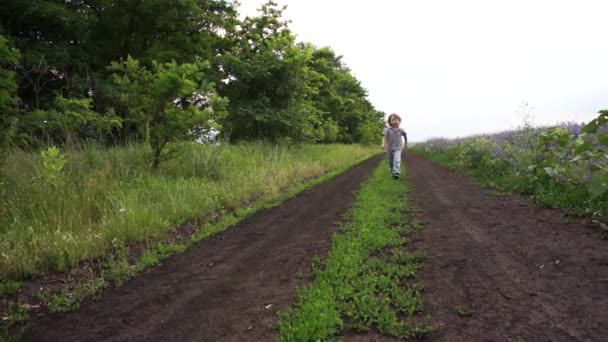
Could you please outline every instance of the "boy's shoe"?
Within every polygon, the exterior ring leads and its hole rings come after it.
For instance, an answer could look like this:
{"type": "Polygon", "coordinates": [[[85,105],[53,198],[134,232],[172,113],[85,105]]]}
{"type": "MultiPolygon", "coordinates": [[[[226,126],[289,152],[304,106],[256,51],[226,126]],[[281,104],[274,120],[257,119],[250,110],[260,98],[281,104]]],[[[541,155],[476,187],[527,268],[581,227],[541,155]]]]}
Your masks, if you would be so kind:
{"type": "Polygon", "coordinates": [[[400,175],[398,174],[393,174],[393,178],[395,179],[399,179],[400,177],[400,175]]]}

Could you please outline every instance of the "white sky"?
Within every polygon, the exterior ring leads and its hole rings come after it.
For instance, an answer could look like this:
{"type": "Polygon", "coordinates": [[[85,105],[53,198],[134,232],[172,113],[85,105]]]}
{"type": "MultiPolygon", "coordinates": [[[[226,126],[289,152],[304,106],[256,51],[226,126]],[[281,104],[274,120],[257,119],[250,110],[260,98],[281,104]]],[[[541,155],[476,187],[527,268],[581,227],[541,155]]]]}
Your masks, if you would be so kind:
{"type": "MultiPolygon", "coordinates": [[[[419,141],[432,137],[452,137],[494,132],[519,126],[524,121],[518,111],[523,101],[530,103],[532,120],[536,125],[570,121],[590,121],[599,109],[608,109],[608,0],[574,0],[569,1],[521,0],[417,0],[275,0],[280,5],[289,5],[284,15],[293,22],[289,25],[300,41],[306,41],[318,46],[329,46],[339,54],[368,91],[370,100],[377,109],[400,114],[411,141],[419,141]]],[[[240,13],[253,16],[264,0],[241,0],[240,13]]]]}

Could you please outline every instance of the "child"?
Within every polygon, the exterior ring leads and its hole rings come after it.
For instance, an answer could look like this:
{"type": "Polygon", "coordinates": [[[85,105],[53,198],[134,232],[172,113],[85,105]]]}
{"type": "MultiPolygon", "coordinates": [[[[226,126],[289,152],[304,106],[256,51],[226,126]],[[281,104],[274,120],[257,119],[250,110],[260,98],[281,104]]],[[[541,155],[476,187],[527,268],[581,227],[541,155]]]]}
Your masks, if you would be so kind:
{"type": "Polygon", "coordinates": [[[405,140],[405,147],[407,144],[407,133],[401,128],[399,126],[401,122],[399,115],[393,113],[389,116],[387,121],[390,126],[384,129],[384,134],[383,145],[385,150],[388,154],[388,158],[390,170],[394,179],[398,179],[400,176],[400,172],[401,152],[404,146],[404,144],[401,138],[403,136],[405,140]]]}

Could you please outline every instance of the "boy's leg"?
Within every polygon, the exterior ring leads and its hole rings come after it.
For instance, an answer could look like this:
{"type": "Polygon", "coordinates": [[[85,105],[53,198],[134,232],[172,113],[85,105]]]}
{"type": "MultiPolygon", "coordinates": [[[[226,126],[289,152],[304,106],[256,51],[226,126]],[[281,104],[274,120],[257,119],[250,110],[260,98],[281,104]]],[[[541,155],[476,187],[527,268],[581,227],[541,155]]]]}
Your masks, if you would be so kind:
{"type": "Polygon", "coordinates": [[[399,150],[395,150],[397,151],[392,151],[392,161],[393,159],[392,168],[392,174],[395,175],[400,175],[400,169],[401,155],[401,151],[399,150]]]}
{"type": "Polygon", "coordinates": [[[389,171],[392,173],[394,161],[393,158],[393,151],[388,150],[387,152],[389,167],[389,171]]]}

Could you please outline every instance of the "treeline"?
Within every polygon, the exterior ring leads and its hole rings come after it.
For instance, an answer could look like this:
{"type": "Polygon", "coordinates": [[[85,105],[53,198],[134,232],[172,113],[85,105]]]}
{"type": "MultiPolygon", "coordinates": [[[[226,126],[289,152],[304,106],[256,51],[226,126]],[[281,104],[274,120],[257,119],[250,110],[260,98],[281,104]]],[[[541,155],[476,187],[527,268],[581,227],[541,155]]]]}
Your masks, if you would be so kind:
{"type": "Polygon", "coordinates": [[[237,1],[212,0],[5,0],[0,3],[0,84],[1,146],[61,145],[70,140],[83,141],[91,140],[108,145],[148,141],[160,161],[161,152],[170,141],[185,139],[206,139],[217,135],[226,141],[261,140],[269,141],[362,143],[375,141],[381,132],[383,113],[375,109],[367,99],[366,91],[337,54],[328,47],[318,48],[309,43],[298,42],[282,15],[283,9],[271,1],[262,6],[257,16],[239,19],[237,1]]]}

